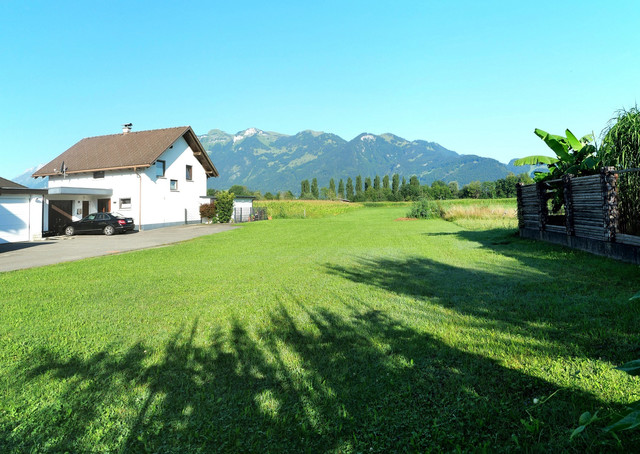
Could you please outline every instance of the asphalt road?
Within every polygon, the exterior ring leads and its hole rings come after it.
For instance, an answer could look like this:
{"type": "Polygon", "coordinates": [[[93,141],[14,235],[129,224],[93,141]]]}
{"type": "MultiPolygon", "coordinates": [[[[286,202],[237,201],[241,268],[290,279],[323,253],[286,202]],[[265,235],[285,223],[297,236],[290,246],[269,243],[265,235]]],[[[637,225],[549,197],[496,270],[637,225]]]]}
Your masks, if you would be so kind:
{"type": "Polygon", "coordinates": [[[239,227],[227,224],[193,224],[174,227],[168,227],[138,232],[138,231],[110,236],[100,235],[76,235],[71,237],[59,236],[47,238],[41,241],[0,244],[0,272],[36,267],[72,261],[90,257],[114,254],[141,249],[152,248],[187,240],[201,236],[213,234],[233,229],[239,227]]]}

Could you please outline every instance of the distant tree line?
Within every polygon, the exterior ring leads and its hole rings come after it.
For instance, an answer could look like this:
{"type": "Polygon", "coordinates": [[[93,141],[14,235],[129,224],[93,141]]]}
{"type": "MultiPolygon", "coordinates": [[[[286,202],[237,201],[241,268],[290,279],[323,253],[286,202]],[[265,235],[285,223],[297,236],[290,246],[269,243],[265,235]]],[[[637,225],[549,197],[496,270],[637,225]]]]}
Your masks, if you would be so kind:
{"type": "MultiPolygon", "coordinates": [[[[464,198],[487,199],[516,197],[516,185],[520,182],[527,184],[534,182],[528,174],[524,173],[517,175],[510,173],[505,178],[494,181],[475,181],[465,185],[461,189],[456,181],[446,183],[440,180],[435,181],[429,185],[421,185],[416,175],[411,176],[408,181],[398,174],[382,176],[376,175],[373,179],[359,175],[355,177],[355,181],[350,177],[345,180],[339,179],[336,187],[335,179],[331,178],[327,187],[320,187],[316,178],[302,180],[299,199],[310,200],[347,200],[355,202],[376,201],[415,201],[426,197],[433,200],[464,198]]],[[[291,191],[281,191],[274,194],[268,191],[264,195],[259,191],[252,191],[245,186],[239,185],[229,187],[228,192],[233,193],[237,196],[252,196],[258,199],[275,200],[292,200],[297,198],[291,191]]],[[[218,191],[214,189],[208,189],[208,195],[214,195],[218,191]]]]}
{"type": "MultiPolygon", "coordinates": [[[[226,192],[232,193],[236,196],[249,196],[254,197],[259,200],[293,200],[297,197],[290,191],[280,191],[275,194],[267,191],[264,195],[259,191],[252,191],[247,186],[239,185],[232,185],[226,192]]],[[[207,196],[213,196],[221,191],[214,189],[207,189],[207,196]]]]}
{"type": "Polygon", "coordinates": [[[461,189],[456,181],[446,183],[440,180],[435,181],[429,185],[421,185],[416,175],[410,176],[408,183],[405,177],[395,174],[390,177],[386,175],[381,179],[379,175],[375,176],[373,180],[369,177],[356,176],[355,181],[350,177],[345,181],[340,179],[336,190],[335,179],[330,179],[328,187],[319,188],[317,179],[313,178],[311,182],[305,179],[301,183],[301,190],[300,199],[321,199],[334,200],[341,199],[355,202],[374,201],[415,201],[426,197],[433,200],[465,198],[487,199],[516,197],[516,185],[520,182],[527,184],[532,183],[533,179],[528,174],[524,173],[517,175],[509,173],[505,178],[486,182],[475,181],[465,185],[461,189]]]}

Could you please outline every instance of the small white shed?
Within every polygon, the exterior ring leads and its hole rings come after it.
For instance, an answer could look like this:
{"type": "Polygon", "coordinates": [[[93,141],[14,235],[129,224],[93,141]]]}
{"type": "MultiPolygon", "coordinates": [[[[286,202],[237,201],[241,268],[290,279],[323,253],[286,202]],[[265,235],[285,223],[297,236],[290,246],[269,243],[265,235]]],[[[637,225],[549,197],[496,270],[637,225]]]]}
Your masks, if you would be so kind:
{"type": "MultiPolygon", "coordinates": [[[[234,197],[232,222],[246,222],[251,221],[254,214],[253,202],[256,197],[252,196],[236,195],[234,197]]],[[[201,204],[206,203],[215,203],[216,199],[216,196],[200,196],[201,204]]]]}
{"type": "Polygon", "coordinates": [[[250,196],[235,196],[234,201],[234,214],[233,216],[234,222],[246,222],[250,221],[253,214],[253,202],[256,197],[250,196]]]}
{"type": "Polygon", "coordinates": [[[44,195],[48,191],[39,189],[31,189],[0,177],[0,243],[10,243],[42,239],[43,223],[43,211],[44,195]]]}

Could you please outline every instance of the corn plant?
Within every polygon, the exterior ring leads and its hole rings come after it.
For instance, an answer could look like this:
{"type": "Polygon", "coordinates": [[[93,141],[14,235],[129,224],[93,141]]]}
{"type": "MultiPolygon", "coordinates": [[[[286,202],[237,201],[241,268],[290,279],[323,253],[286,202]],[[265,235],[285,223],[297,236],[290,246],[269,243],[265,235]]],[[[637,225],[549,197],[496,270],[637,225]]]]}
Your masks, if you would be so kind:
{"type": "MultiPolygon", "coordinates": [[[[602,148],[603,159],[607,165],[614,166],[620,169],[640,168],[640,111],[637,106],[627,110],[622,109],[617,112],[603,132],[602,148]]],[[[619,195],[618,206],[620,214],[619,226],[624,233],[640,235],[640,223],[638,219],[640,202],[640,172],[632,172],[620,175],[618,182],[619,195]]]]}

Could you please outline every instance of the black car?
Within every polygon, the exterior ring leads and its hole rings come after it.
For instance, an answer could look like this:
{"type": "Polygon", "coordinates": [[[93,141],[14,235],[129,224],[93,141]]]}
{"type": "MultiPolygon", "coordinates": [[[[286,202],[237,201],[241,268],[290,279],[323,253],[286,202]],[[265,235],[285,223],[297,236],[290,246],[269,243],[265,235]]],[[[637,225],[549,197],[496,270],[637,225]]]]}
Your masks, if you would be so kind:
{"type": "Polygon", "coordinates": [[[67,224],[64,229],[64,235],[71,236],[77,233],[98,233],[102,232],[106,235],[112,235],[117,232],[122,233],[134,230],[134,223],[132,218],[123,216],[118,213],[92,213],[81,220],[67,224]]]}

